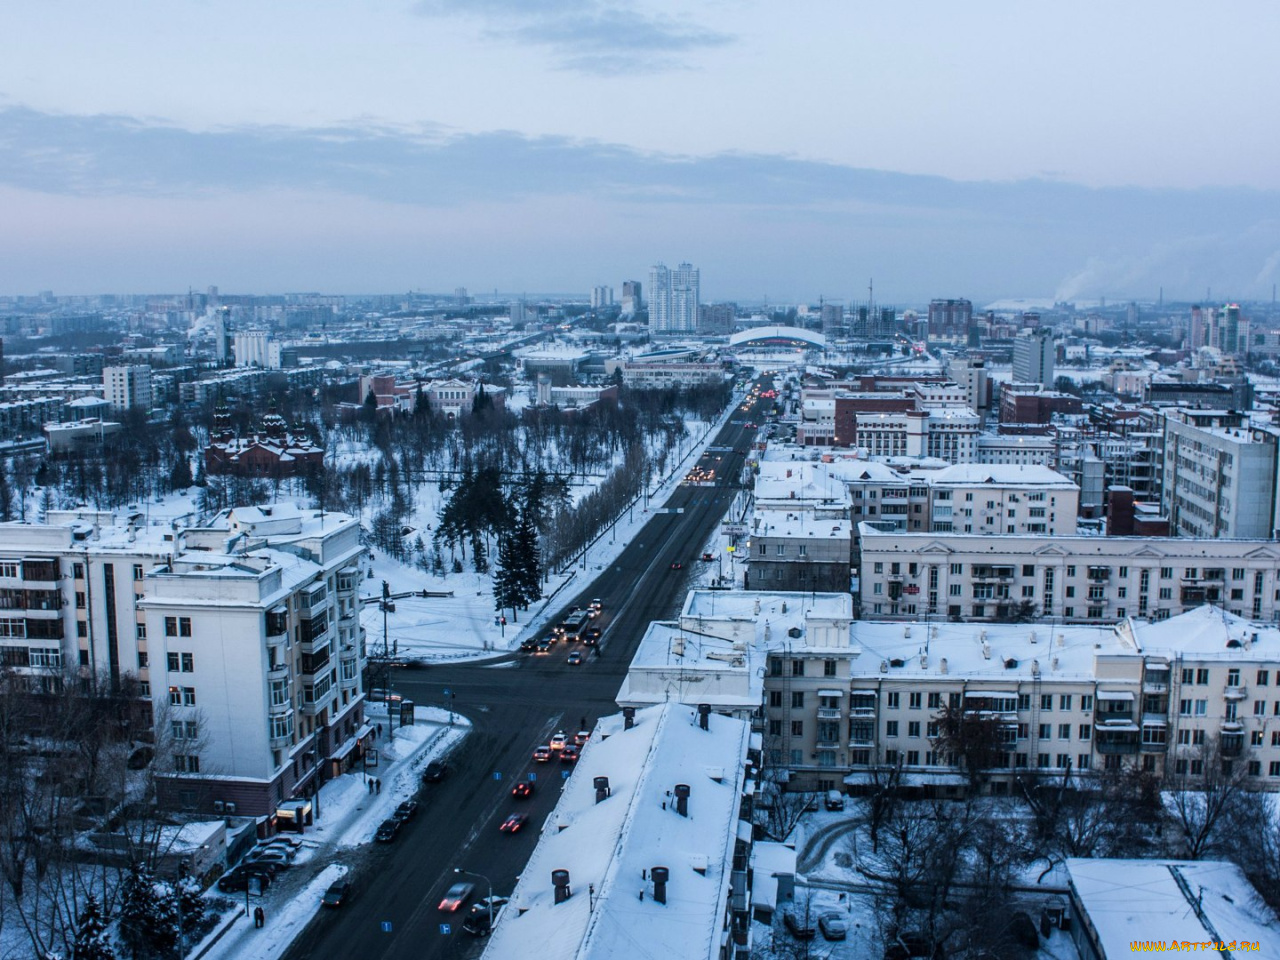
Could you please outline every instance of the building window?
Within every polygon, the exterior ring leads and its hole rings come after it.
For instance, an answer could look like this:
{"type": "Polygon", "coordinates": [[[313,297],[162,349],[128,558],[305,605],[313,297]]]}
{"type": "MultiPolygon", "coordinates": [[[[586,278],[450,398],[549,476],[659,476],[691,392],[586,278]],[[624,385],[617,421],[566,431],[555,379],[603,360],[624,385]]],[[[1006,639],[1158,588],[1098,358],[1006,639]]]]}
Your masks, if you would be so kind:
{"type": "Polygon", "coordinates": [[[1269,670],[1258,670],[1256,676],[1256,685],[1261,686],[1267,686],[1269,683],[1269,670]]]}
{"type": "Polygon", "coordinates": [[[1085,741],[1089,741],[1091,738],[1091,726],[1088,724],[1080,724],[1078,727],[1078,739],[1085,741]]]}
{"type": "Polygon", "coordinates": [[[1047,712],[1051,712],[1053,708],[1052,704],[1053,702],[1053,694],[1042,694],[1041,697],[1040,710],[1047,712]]]}
{"type": "Polygon", "coordinates": [[[834,660],[824,660],[824,677],[833,677],[837,675],[837,662],[834,660]]]}
{"type": "Polygon", "coordinates": [[[923,696],[921,692],[911,692],[909,695],[909,709],[921,709],[923,696]]]}
{"type": "Polygon", "coordinates": [[[1072,695],[1066,694],[1059,697],[1059,707],[1061,710],[1068,711],[1072,709],[1072,695]]]}
{"type": "Polygon", "coordinates": [[[886,721],[886,737],[897,737],[899,732],[899,721],[886,721]]]}
{"type": "Polygon", "coordinates": [[[770,719],[768,722],[768,732],[771,737],[780,737],[782,734],[782,721],[779,719],[770,719]]]}
{"type": "Polygon", "coordinates": [[[792,691],[791,698],[791,708],[802,708],[804,705],[804,691],[792,691]]]}
{"type": "Polygon", "coordinates": [[[174,756],[175,771],[182,773],[198,773],[200,768],[198,755],[186,755],[178,754],[174,756]]]}
{"type": "Polygon", "coordinates": [[[887,692],[886,703],[888,709],[898,709],[900,706],[900,693],[896,691],[887,692]]]}
{"type": "Polygon", "coordinates": [[[795,737],[802,737],[803,735],[804,722],[801,720],[793,720],[791,723],[791,735],[795,737]]]}
{"type": "Polygon", "coordinates": [[[805,670],[805,664],[803,660],[799,659],[793,659],[791,662],[791,672],[792,676],[804,676],[805,670]]]}
{"type": "Polygon", "coordinates": [[[1058,739],[1065,740],[1070,740],[1072,736],[1070,732],[1071,728],[1070,724],[1062,723],[1064,724],[1059,724],[1058,733],[1058,739]]]}
{"type": "Polygon", "coordinates": [[[167,667],[170,672],[180,672],[180,658],[178,653],[174,652],[169,652],[167,655],[167,667]]]}
{"type": "Polygon", "coordinates": [[[142,581],[144,577],[144,569],[142,564],[133,564],[133,581],[142,581]]]}
{"type": "Polygon", "coordinates": [[[942,706],[941,693],[937,692],[931,692],[928,696],[928,707],[931,709],[940,709],[942,706]]]}
{"type": "Polygon", "coordinates": [[[769,706],[773,708],[781,708],[783,704],[782,695],[782,691],[778,690],[771,690],[769,693],[769,706]]]}
{"type": "Polygon", "coordinates": [[[921,726],[919,721],[910,721],[908,724],[908,737],[919,738],[921,726]]]}

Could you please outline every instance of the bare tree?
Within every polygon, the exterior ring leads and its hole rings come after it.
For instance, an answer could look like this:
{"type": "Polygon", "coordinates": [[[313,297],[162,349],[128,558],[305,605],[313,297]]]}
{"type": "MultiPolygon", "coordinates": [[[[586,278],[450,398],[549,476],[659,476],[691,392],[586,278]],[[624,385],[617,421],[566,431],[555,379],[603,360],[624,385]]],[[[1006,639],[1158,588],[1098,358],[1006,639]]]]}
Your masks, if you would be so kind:
{"type": "Polygon", "coordinates": [[[756,808],[756,821],[768,839],[781,842],[789,837],[803,815],[810,801],[810,794],[788,791],[784,771],[777,768],[767,769],[762,778],[756,808]]]}
{"type": "Polygon", "coordinates": [[[865,806],[865,820],[874,853],[878,848],[880,829],[886,820],[891,818],[897,806],[902,800],[902,777],[903,763],[900,757],[895,764],[876,764],[867,773],[867,802],[865,806]]]}
{"type": "Polygon", "coordinates": [[[938,733],[931,741],[936,751],[949,756],[963,769],[973,790],[977,792],[986,780],[990,770],[1006,765],[1007,746],[1004,731],[1006,725],[997,712],[967,708],[962,704],[948,704],[935,715],[938,733]]]}
{"type": "Polygon", "coordinates": [[[1244,814],[1242,803],[1247,777],[1247,759],[1238,749],[1224,752],[1222,738],[1210,736],[1185,755],[1172,758],[1165,780],[1166,810],[1181,831],[1183,852],[1190,859],[1199,859],[1218,848],[1228,837],[1244,814]]]}

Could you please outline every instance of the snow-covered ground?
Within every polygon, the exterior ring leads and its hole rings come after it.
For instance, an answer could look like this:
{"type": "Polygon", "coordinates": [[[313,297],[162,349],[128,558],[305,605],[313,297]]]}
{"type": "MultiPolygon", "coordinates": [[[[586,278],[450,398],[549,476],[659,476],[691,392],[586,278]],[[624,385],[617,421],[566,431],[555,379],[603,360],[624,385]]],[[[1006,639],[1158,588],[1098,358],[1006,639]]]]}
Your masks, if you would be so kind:
{"type": "MultiPolygon", "coordinates": [[[[373,574],[360,593],[366,600],[362,616],[370,652],[382,652],[385,619],[379,602],[382,580],[386,580],[392,594],[423,591],[453,595],[395,599],[395,612],[385,616],[387,651],[402,658],[436,662],[478,659],[517,648],[522,639],[537,635],[576,590],[584,589],[620,553],[650,518],[653,510],[661,507],[724,424],[739,410],[740,396],[713,425],[704,424],[684,442],[670,472],[650,495],[647,510],[641,501],[590,546],[577,565],[553,576],[544,584],[545,598],[519,614],[520,622],[499,623],[494,605],[492,576],[468,571],[437,576],[374,552],[373,574]]],[[[718,563],[689,565],[690,588],[709,586],[722,567],[718,563]]],[[[432,490],[416,504],[416,516],[429,516],[440,508],[432,490]]],[[[692,559],[702,552],[723,553],[727,544],[717,531],[692,559]]],[[[723,570],[728,580],[731,563],[727,558],[723,570]]],[[[735,582],[742,580],[740,568],[735,582]]]]}
{"type": "Polygon", "coordinates": [[[303,835],[304,844],[292,868],[292,872],[310,871],[325,863],[300,891],[269,890],[261,900],[267,919],[264,929],[254,929],[251,916],[246,916],[243,895],[222,895],[211,889],[209,896],[212,902],[228,902],[218,928],[189,954],[195,960],[275,960],[320,910],[320,899],[328,885],[346,872],[345,866],[331,862],[345,852],[370,842],[379,823],[389,817],[397,804],[416,795],[425,763],[450,751],[470,731],[470,724],[457,713],[451,726],[447,711],[418,705],[416,725],[397,729],[387,737],[388,723],[384,704],[367,704],[366,712],[372,723],[383,723],[384,736],[378,743],[381,764],[368,775],[382,779],[382,792],[370,794],[363,772],[351,772],[326,783],[320,792],[320,817],[303,835]]]}

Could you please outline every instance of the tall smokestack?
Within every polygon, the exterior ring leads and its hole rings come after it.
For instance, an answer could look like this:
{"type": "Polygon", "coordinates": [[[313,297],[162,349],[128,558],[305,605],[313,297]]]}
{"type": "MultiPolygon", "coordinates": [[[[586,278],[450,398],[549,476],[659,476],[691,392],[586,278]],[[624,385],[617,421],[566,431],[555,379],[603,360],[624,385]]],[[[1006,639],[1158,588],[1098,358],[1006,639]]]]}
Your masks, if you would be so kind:
{"type": "Polygon", "coordinates": [[[688,802],[690,795],[690,786],[686,784],[677,784],[674,789],[676,800],[676,811],[680,816],[688,817],[688,802]]]}
{"type": "Polygon", "coordinates": [[[659,903],[666,904],[666,887],[669,877],[669,872],[668,868],[661,866],[654,866],[650,872],[654,886],[653,899],[659,903]]]}
{"type": "Polygon", "coordinates": [[[552,870],[552,880],[554,887],[554,903],[559,904],[565,902],[571,896],[569,871],[562,869],[552,870]]]}

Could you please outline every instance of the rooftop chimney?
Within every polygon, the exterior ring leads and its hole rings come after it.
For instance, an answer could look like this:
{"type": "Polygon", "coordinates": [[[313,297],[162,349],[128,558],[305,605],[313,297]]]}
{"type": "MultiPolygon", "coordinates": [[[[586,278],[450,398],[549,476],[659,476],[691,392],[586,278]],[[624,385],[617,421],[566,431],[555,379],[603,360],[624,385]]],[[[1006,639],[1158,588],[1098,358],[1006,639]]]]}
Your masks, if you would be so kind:
{"type": "Polygon", "coordinates": [[[624,725],[624,730],[628,730],[634,727],[635,723],[635,707],[623,707],[624,725]]]}
{"type": "Polygon", "coordinates": [[[669,877],[669,872],[668,868],[661,866],[654,866],[650,872],[654,886],[653,899],[659,903],[666,904],[666,887],[669,877]]]}
{"type": "Polygon", "coordinates": [[[607,776],[596,776],[593,780],[593,784],[596,794],[596,803],[599,803],[611,795],[609,780],[607,776]]]}
{"type": "Polygon", "coordinates": [[[565,902],[571,895],[569,871],[562,869],[552,870],[552,880],[554,888],[554,903],[559,904],[565,902]]]}
{"type": "Polygon", "coordinates": [[[686,784],[677,784],[674,789],[675,795],[676,811],[680,816],[688,817],[688,802],[690,794],[690,786],[686,784]]]}
{"type": "Polygon", "coordinates": [[[704,730],[709,730],[709,716],[711,711],[710,704],[699,704],[697,709],[700,727],[704,730]]]}
{"type": "Polygon", "coordinates": [[[944,675],[948,673],[948,662],[947,658],[943,657],[940,661],[940,673],[944,675]]]}

